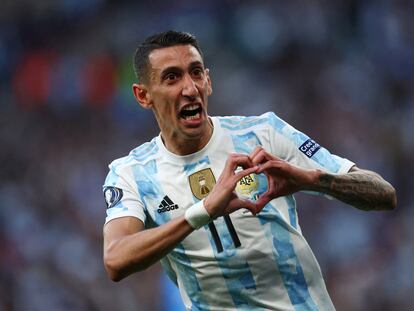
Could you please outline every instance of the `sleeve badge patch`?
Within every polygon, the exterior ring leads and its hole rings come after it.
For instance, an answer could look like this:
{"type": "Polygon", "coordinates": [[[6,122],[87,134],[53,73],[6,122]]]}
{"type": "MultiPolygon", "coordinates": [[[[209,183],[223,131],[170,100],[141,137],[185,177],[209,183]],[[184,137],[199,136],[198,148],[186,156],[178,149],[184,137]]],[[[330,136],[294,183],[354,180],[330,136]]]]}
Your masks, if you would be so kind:
{"type": "Polygon", "coordinates": [[[299,148],[299,150],[303,153],[309,158],[311,158],[321,147],[320,145],[313,140],[311,139],[307,139],[299,148]]]}
{"type": "Polygon", "coordinates": [[[104,195],[107,206],[108,209],[113,207],[114,206],[121,200],[123,196],[123,190],[115,187],[105,187],[104,190],[104,195]]]}

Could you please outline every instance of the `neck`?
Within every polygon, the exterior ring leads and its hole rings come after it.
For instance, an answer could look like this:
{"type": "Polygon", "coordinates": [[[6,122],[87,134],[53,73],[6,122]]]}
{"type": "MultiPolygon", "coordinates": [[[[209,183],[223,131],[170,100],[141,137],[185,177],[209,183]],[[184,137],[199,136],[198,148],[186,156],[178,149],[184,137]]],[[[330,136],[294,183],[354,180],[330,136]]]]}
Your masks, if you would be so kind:
{"type": "Polygon", "coordinates": [[[214,127],[210,118],[209,117],[206,128],[201,137],[197,137],[191,138],[190,137],[182,138],[177,136],[169,138],[165,136],[161,132],[161,137],[164,144],[167,149],[174,154],[182,156],[192,154],[202,149],[207,145],[211,138],[213,133],[214,127]]]}

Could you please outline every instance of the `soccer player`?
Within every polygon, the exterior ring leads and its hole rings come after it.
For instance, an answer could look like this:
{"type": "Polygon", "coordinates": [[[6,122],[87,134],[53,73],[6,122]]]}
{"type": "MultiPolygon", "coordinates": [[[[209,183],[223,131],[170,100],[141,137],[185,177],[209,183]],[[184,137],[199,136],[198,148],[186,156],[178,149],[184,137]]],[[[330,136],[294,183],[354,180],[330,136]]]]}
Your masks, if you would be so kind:
{"type": "Polygon", "coordinates": [[[136,50],[134,65],[138,81],[133,86],[134,97],[142,107],[153,111],[161,131],[160,135],[131,151],[128,156],[112,162],[103,188],[107,204],[107,214],[104,230],[104,263],[111,280],[118,281],[135,272],[143,270],[160,260],[167,274],[177,285],[187,310],[334,310],[318,264],[300,229],[293,194],[298,191],[310,191],[324,194],[364,210],[390,210],[396,207],[395,189],[376,173],[357,168],[353,162],[333,154],[271,112],[252,117],[213,117],[208,115],[208,98],[213,91],[208,69],[204,65],[202,53],[195,37],[187,33],[170,31],[149,37],[136,50]]]}

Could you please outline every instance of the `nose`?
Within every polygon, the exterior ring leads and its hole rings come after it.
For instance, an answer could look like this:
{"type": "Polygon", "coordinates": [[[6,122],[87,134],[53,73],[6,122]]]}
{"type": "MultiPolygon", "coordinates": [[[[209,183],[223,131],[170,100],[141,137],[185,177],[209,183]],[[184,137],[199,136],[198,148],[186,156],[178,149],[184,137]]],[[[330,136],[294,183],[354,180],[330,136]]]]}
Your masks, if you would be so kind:
{"type": "Polygon", "coordinates": [[[196,85],[194,81],[189,74],[186,74],[184,78],[183,84],[182,95],[189,98],[193,98],[197,96],[199,93],[196,85]]]}

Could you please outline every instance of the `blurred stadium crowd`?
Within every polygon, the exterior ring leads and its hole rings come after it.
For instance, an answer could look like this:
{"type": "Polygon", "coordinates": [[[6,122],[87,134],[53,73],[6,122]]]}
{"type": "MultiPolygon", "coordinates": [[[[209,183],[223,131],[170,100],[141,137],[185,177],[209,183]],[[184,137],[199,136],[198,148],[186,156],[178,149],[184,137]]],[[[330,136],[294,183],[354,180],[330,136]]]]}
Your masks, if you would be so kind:
{"type": "Polygon", "coordinates": [[[105,206],[101,188],[109,162],[158,134],[151,112],[144,111],[135,104],[130,90],[134,78],[131,61],[137,43],[152,33],[169,29],[188,31],[197,35],[205,52],[205,61],[211,71],[214,93],[210,100],[210,113],[214,115],[256,115],[271,110],[333,152],[351,159],[360,167],[377,171],[397,188],[398,206],[394,212],[362,212],[338,202],[303,194],[297,196],[301,226],[319,261],[334,303],[338,310],[412,310],[414,287],[414,193],[413,189],[414,155],[414,7],[413,1],[328,1],[324,0],[262,1],[154,1],[147,2],[92,0],[2,1],[0,15],[0,310],[174,310],[167,302],[173,299],[158,266],[116,284],[110,282],[102,265],[102,227],[105,217],[105,206]]]}

